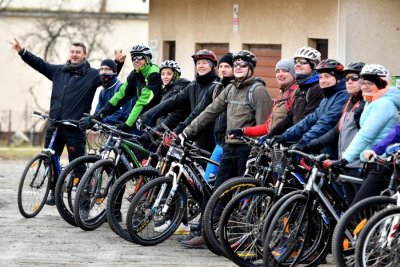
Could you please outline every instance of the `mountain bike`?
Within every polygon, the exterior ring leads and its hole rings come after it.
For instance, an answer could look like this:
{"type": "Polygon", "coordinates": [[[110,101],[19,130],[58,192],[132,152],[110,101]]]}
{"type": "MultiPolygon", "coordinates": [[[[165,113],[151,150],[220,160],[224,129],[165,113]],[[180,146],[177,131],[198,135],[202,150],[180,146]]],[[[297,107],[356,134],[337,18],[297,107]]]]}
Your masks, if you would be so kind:
{"type": "Polygon", "coordinates": [[[41,211],[47,199],[52,183],[56,182],[62,168],[58,154],[54,150],[55,142],[57,135],[59,125],[66,125],[76,127],[78,127],[78,122],[71,120],[58,120],[50,118],[48,115],[34,111],[33,115],[54,124],[55,128],[52,134],[51,140],[47,148],[45,148],[37,155],[29,161],[24,170],[20,179],[18,190],[18,207],[21,214],[22,215],[27,218],[33,218],[41,211]]]}

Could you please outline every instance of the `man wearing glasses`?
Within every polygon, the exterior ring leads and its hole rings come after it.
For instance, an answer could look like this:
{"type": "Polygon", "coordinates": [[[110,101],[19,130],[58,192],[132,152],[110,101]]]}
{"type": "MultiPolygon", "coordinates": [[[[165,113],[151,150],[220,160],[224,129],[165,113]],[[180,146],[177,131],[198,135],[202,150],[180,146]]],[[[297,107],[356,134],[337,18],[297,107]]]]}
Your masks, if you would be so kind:
{"type": "Polygon", "coordinates": [[[296,81],[300,88],[296,90],[294,103],[291,109],[285,118],[280,121],[276,126],[269,130],[269,132],[267,136],[261,138],[261,140],[267,138],[271,138],[276,135],[282,134],[286,130],[301,120],[309,114],[315,111],[323,97],[323,92],[319,85],[319,76],[316,70],[316,66],[321,62],[321,53],[315,49],[310,47],[301,47],[294,53],[295,75],[296,81]]]}
{"type": "MultiPolygon", "coordinates": [[[[139,115],[145,110],[157,104],[160,100],[159,96],[162,84],[159,67],[151,62],[152,56],[150,48],[145,45],[141,44],[133,46],[130,52],[134,70],[130,73],[125,82],[115,94],[100,110],[100,111],[91,116],[93,119],[101,120],[107,116],[114,113],[123,105],[130,100],[135,97],[136,101],[126,121],[117,124],[117,128],[123,131],[131,131],[139,115]]],[[[90,124],[88,118],[82,118],[80,121],[80,127],[87,128],[90,124]]]]}
{"type": "MultiPolygon", "coordinates": [[[[186,139],[193,139],[204,128],[215,120],[219,115],[225,111],[227,112],[227,132],[236,128],[242,128],[264,123],[268,116],[271,110],[273,102],[265,87],[265,82],[260,78],[254,76],[254,70],[256,66],[257,60],[255,55],[249,51],[245,50],[241,50],[233,55],[234,79],[214,100],[201,114],[189,124],[177,138],[182,142],[186,139]],[[249,103],[249,91],[252,91],[252,95],[253,103],[249,103]]],[[[227,135],[223,149],[223,154],[217,174],[214,190],[224,182],[230,178],[243,175],[248,157],[250,152],[250,147],[239,140],[235,139],[229,139],[227,135]]],[[[198,236],[186,241],[180,242],[184,247],[195,248],[204,247],[205,242],[202,236],[198,236]]],[[[207,202],[203,200],[202,207],[207,202]]]]}

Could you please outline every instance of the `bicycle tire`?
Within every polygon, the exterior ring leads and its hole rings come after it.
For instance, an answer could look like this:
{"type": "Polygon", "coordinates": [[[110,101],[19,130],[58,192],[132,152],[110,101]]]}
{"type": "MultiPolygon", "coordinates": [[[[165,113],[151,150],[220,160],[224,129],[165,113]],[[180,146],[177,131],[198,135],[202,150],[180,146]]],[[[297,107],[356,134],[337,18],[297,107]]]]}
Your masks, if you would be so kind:
{"type": "Polygon", "coordinates": [[[173,177],[158,177],[142,187],[137,194],[133,197],[131,205],[129,207],[126,220],[128,233],[132,241],[137,244],[144,246],[153,246],[161,243],[171,236],[179,226],[186,211],[186,201],[185,190],[180,184],[178,187],[172,199],[168,209],[167,214],[162,214],[162,208],[164,207],[165,201],[170,193],[173,182],[173,177]],[[169,220],[169,222],[164,229],[157,231],[155,230],[156,222],[160,222],[164,223],[169,220]],[[160,201],[157,205],[153,201],[160,201]],[[150,236],[145,236],[146,233],[150,236]]]}
{"type": "Polygon", "coordinates": [[[51,181],[54,174],[54,168],[52,162],[54,160],[47,155],[43,154],[38,154],[28,162],[21,176],[20,181],[18,188],[18,194],[17,198],[18,206],[20,212],[23,217],[28,218],[32,218],[36,216],[42,209],[47,199],[49,193],[51,181]],[[37,180],[38,176],[41,179],[37,180]]]}
{"type": "Polygon", "coordinates": [[[307,206],[308,197],[302,194],[295,194],[283,203],[276,213],[269,226],[264,240],[263,255],[263,261],[266,266],[295,266],[299,260],[304,249],[308,233],[311,225],[310,221],[311,215],[306,207],[307,206]],[[301,232],[303,235],[302,239],[298,234],[301,232]]]}
{"type": "Polygon", "coordinates": [[[224,255],[223,251],[218,239],[218,228],[219,218],[228,202],[232,199],[232,196],[237,194],[245,190],[251,188],[258,187],[262,184],[259,180],[252,178],[236,177],[230,179],[226,181],[215,190],[211,196],[208,202],[204,211],[202,222],[203,228],[203,236],[206,242],[207,247],[215,254],[220,255],[224,255]]]}
{"type": "Polygon", "coordinates": [[[336,266],[344,267],[347,266],[355,266],[355,260],[354,256],[355,243],[344,236],[347,230],[351,235],[355,232],[357,237],[366,221],[371,218],[373,214],[383,209],[390,204],[396,204],[396,200],[390,197],[384,196],[375,196],[363,200],[357,203],[345,212],[338,222],[334,230],[332,240],[332,248],[331,248],[334,261],[336,266]]]}
{"type": "Polygon", "coordinates": [[[75,198],[74,207],[74,216],[76,224],[82,229],[86,231],[94,230],[101,226],[106,219],[106,206],[108,191],[112,184],[120,175],[119,169],[115,167],[115,162],[110,159],[101,159],[95,163],[86,171],[79,184],[75,198]]]}
{"type": "Polygon", "coordinates": [[[246,267],[263,266],[262,240],[261,235],[265,217],[273,204],[274,200],[274,190],[264,187],[259,187],[246,190],[235,196],[226,206],[221,216],[219,223],[219,240],[225,256],[232,260],[237,265],[246,267]]]}
{"type": "Polygon", "coordinates": [[[76,190],[78,186],[81,179],[79,177],[75,177],[73,172],[77,166],[85,164],[86,171],[89,167],[89,164],[92,164],[101,159],[99,155],[85,155],[75,159],[68,164],[62,171],[57,181],[55,189],[55,201],[57,209],[61,217],[68,223],[73,226],[77,226],[74,216],[73,209],[74,202],[76,190]]]}
{"type": "Polygon", "coordinates": [[[391,223],[394,217],[400,217],[400,207],[397,206],[385,209],[377,213],[369,220],[360,234],[358,242],[356,244],[355,254],[356,258],[356,266],[364,267],[365,266],[400,266],[400,259],[399,254],[400,250],[399,239],[400,241],[399,227],[398,229],[399,221],[393,227],[391,223]],[[389,243],[388,238],[389,232],[392,239],[389,243]],[[383,238],[382,231],[386,234],[383,238]]]}
{"type": "Polygon", "coordinates": [[[148,180],[151,180],[156,177],[160,176],[159,170],[155,168],[151,167],[142,167],[140,168],[134,169],[127,172],[120,177],[118,179],[114,184],[111,189],[108,198],[106,210],[107,214],[107,220],[111,228],[115,233],[123,238],[128,241],[131,241],[126,226],[126,218],[128,207],[132,200],[136,190],[140,189],[144,184],[137,186],[138,181],[140,180],[140,176],[148,177],[148,180]]]}

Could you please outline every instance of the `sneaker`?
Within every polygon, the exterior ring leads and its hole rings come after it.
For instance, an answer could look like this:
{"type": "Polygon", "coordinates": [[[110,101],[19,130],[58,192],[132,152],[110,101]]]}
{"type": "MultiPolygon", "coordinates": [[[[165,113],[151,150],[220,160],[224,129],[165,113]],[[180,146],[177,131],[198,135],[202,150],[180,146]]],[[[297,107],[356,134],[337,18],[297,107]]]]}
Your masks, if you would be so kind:
{"type": "Polygon", "coordinates": [[[204,238],[201,236],[195,236],[195,237],[187,241],[183,241],[182,240],[181,245],[186,248],[199,249],[203,249],[207,248],[204,238]]]}
{"type": "Polygon", "coordinates": [[[165,223],[159,226],[155,226],[154,229],[155,232],[159,232],[159,233],[163,232],[167,229],[168,229],[171,223],[170,219],[169,221],[168,219],[165,223]]]}
{"type": "Polygon", "coordinates": [[[178,237],[177,236],[177,240],[178,242],[187,241],[199,235],[195,232],[191,232],[190,234],[186,235],[182,235],[178,237]]]}
{"type": "Polygon", "coordinates": [[[184,225],[186,224],[181,223],[174,233],[174,235],[186,235],[190,234],[191,230],[190,232],[190,226],[188,225],[184,225]]]}
{"type": "Polygon", "coordinates": [[[55,199],[54,192],[55,191],[51,190],[50,189],[49,194],[45,203],[46,204],[52,206],[56,205],[55,204],[55,199]]]}

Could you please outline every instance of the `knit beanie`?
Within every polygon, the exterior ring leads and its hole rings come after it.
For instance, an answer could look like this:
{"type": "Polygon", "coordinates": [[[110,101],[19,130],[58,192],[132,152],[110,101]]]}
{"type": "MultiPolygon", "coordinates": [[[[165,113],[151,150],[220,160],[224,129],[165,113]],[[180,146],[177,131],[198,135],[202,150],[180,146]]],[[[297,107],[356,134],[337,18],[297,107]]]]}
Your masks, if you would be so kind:
{"type": "Polygon", "coordinates": [[[115,62],[113,60],[109,59],[106,59],[102,61],[100,66],[105,66],[109,67],[115,74],[117,71],[117,66],[115,62]]]}
{"type": "Polygon", "coordinates": [[[280,69],[288,71],[295,79],[294,59],[282,59],[276,64],[275,71],[280,69]]]}
{"type": "Polygon", "coordinates": [[[221,57],[218,63],[219,66],[222,63],[226,63],[230,65],[232,68],[233,66],[233,54],[231,53],[227,53],[227,54],[221,57]]]}

